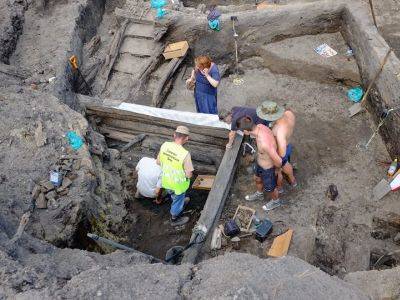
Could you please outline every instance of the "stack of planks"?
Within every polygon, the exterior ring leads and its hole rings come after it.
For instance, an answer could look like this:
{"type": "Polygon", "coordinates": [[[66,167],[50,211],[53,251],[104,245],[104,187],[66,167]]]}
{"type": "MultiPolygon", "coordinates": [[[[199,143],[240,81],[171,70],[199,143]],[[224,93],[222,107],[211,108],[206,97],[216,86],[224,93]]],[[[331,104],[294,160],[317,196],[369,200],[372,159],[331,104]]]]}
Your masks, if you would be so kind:
{"type": "Polygon", "coordinates": [[[164,141],[170,141],[177,126],[182,125],[188,126],[191,132],[189,141],[185,147],[191,154],[196,171],[200,173],[212,175],[216,174],[225,151],[225,146],[227,142],[227,130],[225,129],[190,124],[152,116],[127,111],[107,106],[90,103],[85,103],[86,113],[90,120],[96,119],[96,127],[99,132],[108,138],[128,143],[135,139],[139,135],[147,135],[141,144],[142,148],[157,152],[164,141]]]}
{"type": "Polygon", "coordinates": [[[92,104],[86,104],[86,114],[89,116],[94,116],[101,120],[97,127],[101,133],[110,138],[126,142],[129,142],[135,135],[144,133],[151,137],[158,137],[162,140],[171,138],[177,126],[184,125],[188,127],[191,131],[189,144],[195,146],[201,147],[207,151],[215,149],[223,150],[227,142],[227,130],[225,129],[190,124],[141,114],[100,105],[92,104]]]}

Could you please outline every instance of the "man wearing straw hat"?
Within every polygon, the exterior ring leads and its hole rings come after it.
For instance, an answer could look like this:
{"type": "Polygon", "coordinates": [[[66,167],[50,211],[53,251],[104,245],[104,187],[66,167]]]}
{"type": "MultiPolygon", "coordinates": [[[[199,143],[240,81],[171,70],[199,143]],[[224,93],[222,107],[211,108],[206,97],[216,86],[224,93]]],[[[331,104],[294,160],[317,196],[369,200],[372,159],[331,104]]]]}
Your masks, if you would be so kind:
{"type": "Polygon", "coordinates": [[[171,196],[172,202],[170,211],[171,215],[171,225],[174,226],[183,225],[189,221],[189,217],[182,215],[185,203],[189,201],[185,194],[190,185],[190,179],[194,170],[190,154],[183,146],[189,139],[189,129],[184,126],[178,126],[174,133],[174,142],[166,142],[162,145],[156,162],[161,165],[162,173],[161,185],[171,196]]]}
{"type": "MultiPolygon", "coordinates": [[[[252,120],[244,119],[239,122],[239,127],[244,133],[253,137],[256,139],[258,153],[256,163],[254,167],[255,176],[254,177],[257,190],[254,194],[248,195],[244,198],[248,201],[253,201],[264,198],[264,191],[268,193],[271,198],[271,200],[263,206],[264,210],[268,211],[280,206],[282,202],[279,198],[277,183],[276,168],[281,168],[284,161],[279,155],[277,151],[278,147],[274,136],[271,130],[266,126],[262,124],[256,125],[252,120]]],[[[282,117],[284,110],[275,103],[270,101],[265,101],[261,106],[257,108],[257,116],[268,118],[267,120],[271,122],[275,121],[282,117]]]]}

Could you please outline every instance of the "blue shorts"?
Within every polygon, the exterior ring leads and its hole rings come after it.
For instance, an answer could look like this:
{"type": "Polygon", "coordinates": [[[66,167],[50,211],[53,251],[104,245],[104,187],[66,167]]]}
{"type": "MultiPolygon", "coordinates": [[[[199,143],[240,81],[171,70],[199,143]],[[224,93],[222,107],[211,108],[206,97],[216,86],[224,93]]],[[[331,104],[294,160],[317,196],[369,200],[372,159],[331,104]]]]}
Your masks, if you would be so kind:
{"type": "Polygon", "coordinates": [[[286,149],[286,153],[284,157],[282,157],[282,161],[284,162],[282,166],[283,166],[288,162],[290,162],[290,158],[293,150],[293,146],[290,144],[288,144],[286,149]]]}
{"type": "Polygon", "coordinates": [[[277,180],[275,172],[275,167],[273,167],[269,169],[264,169],[261,167],[256,163],[254,165],[254,172],[256,176],[261,178],[263,182],[264,191],[267,192],[273,192],[277,185],[277,180]]]}

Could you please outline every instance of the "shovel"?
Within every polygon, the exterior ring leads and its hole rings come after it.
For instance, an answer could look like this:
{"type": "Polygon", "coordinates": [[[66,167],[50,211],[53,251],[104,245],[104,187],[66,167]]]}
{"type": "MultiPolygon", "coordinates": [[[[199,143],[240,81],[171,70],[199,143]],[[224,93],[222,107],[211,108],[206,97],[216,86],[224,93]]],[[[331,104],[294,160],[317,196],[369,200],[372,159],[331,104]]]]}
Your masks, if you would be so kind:
{"type": "Polygon", "coordinates": [[[390,48],[380,65],[380,67],[376,74],[368,86],[368,87],[360,102],[357,103],[353,105],[349,108],[349,113],[351,118],[352,117],[359,113],[364,109],[363,105],[365,101],[369,94],[372,87],[378,78],[382,71],[388,59],[390,54],[393,51],[390,48]]]}

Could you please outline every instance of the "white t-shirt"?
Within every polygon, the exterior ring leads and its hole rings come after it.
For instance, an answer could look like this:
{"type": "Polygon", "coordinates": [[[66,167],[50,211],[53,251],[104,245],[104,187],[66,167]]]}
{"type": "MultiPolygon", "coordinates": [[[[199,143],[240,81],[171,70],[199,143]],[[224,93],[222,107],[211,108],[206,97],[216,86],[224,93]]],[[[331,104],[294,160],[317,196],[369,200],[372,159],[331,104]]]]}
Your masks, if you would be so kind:
{"type": "Polygon", "coordinates": [[[138,173],[137,189],[142,196],[150,198],[156,198],[155,189],[161,187],[161,173],[162,171],[160,166],[156,163],[156,159],[152,158],[144,157],[137,163],[136,170],[138,173]]]}

